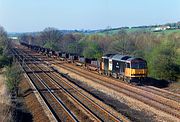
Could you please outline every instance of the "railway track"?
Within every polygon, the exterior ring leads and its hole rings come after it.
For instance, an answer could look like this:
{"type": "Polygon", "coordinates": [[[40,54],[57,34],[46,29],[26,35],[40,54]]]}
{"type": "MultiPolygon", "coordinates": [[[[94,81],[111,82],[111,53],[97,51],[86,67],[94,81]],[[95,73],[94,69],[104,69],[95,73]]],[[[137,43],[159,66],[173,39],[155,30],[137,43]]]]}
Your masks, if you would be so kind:
{"type": "Polygon", "coordinates": [[[74,85],[62,77],[58,75],[60,74],[52,72],[51,72],[47,75],[53,79],[55,81],[62,81],[60,82],[55,82],[59,85],[64,89],[70,89],[70,94],[74,96],[77,100],[81,100],[81,103],[91,110],[92,112],[96,114],[96,116],[100,116],[98,117],[100,118],[104,121],[119,121],[119,119],[114,116],[109,112],[105,110],[101,106],[97,104],[88,97],[86,95],[82,94],[82,90],[77,89],[74,85]]]}
{"type": "MultiPolygon", "coordinates": [[[[140,89],[144,90],[148,92],[153,92],[151,93],[156,94],[165,98],[173,100],[177,102],[180,102],[180,95],[166,90],[161,89],[156,87],[150,86],[136,86],[123,82],[121,82],[121,83],[129,85],[133,87],[136,87],[140,89]]],[[[106,80],[112,79],[115,83],[119,83],[121,81],[118,79],[111,78],[109,77],[100,75],[102,76],[99,75],[99,74],[92,72],[88,72],[85,70],[84,72],[90,73],[90,74],[98,76],[98,78],[104,77],[106,80]]],[[[79,68],[74,66],[71,64],[64,64],[60,63],[61,64],[67,66],[65,67],[70,67],[75,69],[78,70],[83,70],[79,68]]],[[[59,63],[54,63],[54,64],[58,64],[59,63]]]]}
{"type": "MultiPolygon", "coordinates": [[[[72,111],[77,118],[77,120],[84,121],[95,121],[99,122],[101,121],[100,118],[97,117],[90,111],[85,107],[78,101],[72,96],[62,87],[61,87],[56,83],[52,80],[52,78],[47,75],[46,74],[46,73],[42,71],[42,73],[39,73],[39,76],[43,79],[41,80],[45,81],[49,88],[51,88],[56,96],[61,99],[64,104],[68,109],[70,111],[72,111]],[[83,111],[85,112],[82,112],[83,111]],[[78,114],[75,114],[76,113],[78,114]]],[[[40,68],[36,67],[33,67],[34,70],[38,70],[40,68]]]]}
{"type": "MultiPolygon", "coordinates": [[[[94,75],[98,78],[101,79],[102,77],[105,78],[106,81],[110,81],[108,80],[111,79],[113,82],[113,84],[120,84],[118,83],[122,84],[122,83],[127,85],[130,86],[135,87],[139,89],[141,89],[148,92],[152,93],[165,98],[175,101],[179,103],[180,101],[180,95],[169,91],[158,88],[151,86],[135,86],[124,82],[122,81],[121,83],[119,79],[116,79],[105,76],[103,76],[93,72],[87,72],[87,71],[82,69],[78,67],[73,66],[72,64],[61,63],[59,64],[64,65],[67,67],[74,68],[74,69],[79,71],[80,69],[82,72],[86,72],[90,74],[91,76],[94,75]]],[[[58,65],[59,63],[51,63],[59,66],[61,65],[58,65]]]]}
{"type": "MultiPolygon", "coordinates": [[[[57,98],[62,98],[62,95],[65,94],[72,100],[75,105],[75,106],[79,106],[76,108],[81,108],[81,112],[82,111],[82,107],[87,115],[88,112],[88,116],[92,119],[88,121],[127,121],[127,119],[126,118],[118,117],[115,116],[96,103],[90,98],[86,96],[87,95],[81,93],[82,91],[83,90],[79,90],[73,86],[73,84],[66,80],[61,77],[58,73],[54,72],[50,69],[47,67],[43,66],[39,60],[38,61],[36,57],[34,60],[32,56],[25,57],[27,58],[25,59],[29,58],[29,59],[27,63],[29,64],[27,64],[33,72],[38,72],[38,76],[39,78],[47,87],[57,98]],[[34,61],[34,62],[32,61],[33,59],[34,61]],[[59,93],[60,91],[61,93],[61,94],[59,93]]],[[[78,121],[78,119],[82,120],[82,118],[77,118],[78,121]]],[[[37,86],[41,86],[39,83],[37,86]]],[[[29,72],[29,70],[26,71],[29,72]]],[[[81,117],[83,116],[81,115],[80,115],[81,117]]],[[[21,54],[23,53],[22,51],[21,54]]],[[[65,99],[64,101],[66,101],[65,99]]],[[[72,107],[71,109],[73,109],[72,107]]]]}
{"type": "Polygon", "coordinates": [[[139,100],[155,108],[157,108],[165,112],[177,117],[178,118],[180,118],[180,112],[179,114],[180,106],[179,102],[169,99],[165,98],[154,93],[144,89],[140,89],[136,87],[128,85],[124,83],[118,82],[113,82],[116,80],[111,80],[110,82],[109,78],[103,78],[102,80],[102,77],[94,74],[88,73],[86,71],[82,71],[82,69],[71,66],[67,64],[61,65],[63,64],[57,66],[59,66],[60,67],[70,71],[86,78],[96,82],[110,88],[114,89],[114,90],[125,94],[129,96],[139,100]],[[119,89],[120,88],[122,89],[119,89]]]}
{"type": "MultiPolygon", "coordinates": [[[[38,73],[38,75],[44,83],[59,100],[61,100],[61,102],[66,110],[64,111],[67,111],[72,114],[73,114],[73,115],[77,122],[78,121],[99,121],[101,120],[93,115],[88,111],[89,112],[87,113],[92,115],[90,116],[89,117],[85,115],[85,114],[81,112],[83,110],[78,109],[77,106],[74,105],[66,95],[67,95],[67,93],[63,93],[62,89],[58,87],[53,84],[52,83],[52,82],[41,69],[37,67],[37,62],[32,62],[35,60],[31,58],[33,57],[29,57],[30,59],[29,66],[33,71],[38,73]],[[75,115],[71,112],[78,113],[75,115]]],[[[55,105],[52,106],[52,108],[60,109],[61,108],[53,103],[54,102],[49,102],[55,105]]],[[[73,102],[77,104],[75,105],[81,105],[76,101],[73,102]]],[[[36,84],[38,87],[42,85],[39,83],[36,84]]],[[[67,120],[63,118],[61,121],[67,121],[67,120]]],[[[50,100],[54,98],[50,97],[48,99],[50,100]]],[[[58,112],[57,110],[57,113],[61,113],[63,112],[58,112]]],[[[74,100],[72,97],[70,98],[74,100]]],[[[65,118],[67,118],[66,115],[65,118]]],[[[21,54],[23,53],[22,51],[21,54]]],[[[79,108],[81,108],[80,106],[79,108]]],[[[60,116],[59,118],[61,118],[60,116]]],[[[56,115],[56,112],[55,113],[56,115]]]]}
{"type": "Polygon", "coordinates": [[[151,86],[138,86],[138,88],[139,88],[146,91],[150,92],[154,94],[156,94],[165,98],[175,101],[179,103],[180,101],[180,95],[175,93],[170,92],[166,90],[161,89],[151,86]]]}
{"type": "Polygon", "coordinates": [[[39,93],[43,99],[52,115],[54,116],[56,122],[57,121],[63,121],[63,120],[65,121],[76,122],[77,120],[72,114],[64,105],[60,99],[56,97],[57,96],[53,93],[52,89],[50,89],[36,73],[26,64],[22,58],[22,55],[18,55],[20,54],[16,51],[18,50],[14,50],[15,55],[18,56],[18,61],[19,59],[20,63],[24,69],[25,72],[27,68],[29,72],[30,71],[32,72],[27,74],[28,76],[29,77],[36,88],[37,92],[39,92],[39,93]]]}

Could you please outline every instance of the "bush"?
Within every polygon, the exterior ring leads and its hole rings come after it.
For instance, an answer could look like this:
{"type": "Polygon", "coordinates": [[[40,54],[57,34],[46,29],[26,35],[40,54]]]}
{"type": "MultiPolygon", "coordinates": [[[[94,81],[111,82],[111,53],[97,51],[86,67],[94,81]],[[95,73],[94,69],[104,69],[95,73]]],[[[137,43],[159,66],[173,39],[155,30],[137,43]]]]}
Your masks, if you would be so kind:
{"type": "Polygon", "coordinates": [[[3,55],[3,49],[4,48],[0,47],[0,55],[3,55]]]}
{"type": "Polygon", "coordinates": [[[50,41],[49,41],[45,43],[44,47],[47,48],[54,50],[58,50],[58,48],[56,44],[50,41]]]}
{"type": "Polygon", "coordinates": [[[21,78],[21,70],[19,70],[19,66],[18,68],[17,64],[13,64],[12,66],[8,66],[7,65],[5,74],[7,87],[8,87],[10,91],[15,90],[17,95],[18,91],[19,90],[17,90],[19,82],[20,82],[21,78]]]}
{"type": "Polygon", "coordinates": [[[175,43],[169,41],[165,41],[159,46],[154,48],[152,52],[148,55],[148,65],[150,76],[159,79],[161,79],[175,81],[178,71],[178,64],[176,64],[176,54],[175,43]]]}
{"type": "Polygon", "coordinates": [[[0,68],[3,68],[4,66],[11,65],[12,61],[12,57],[7,57],[3,55],[0,55],[0,68]]]}
{"type": "Polygon", "coordinates": [[[94,58],[99,59],[102,55],[102,51],[99,46],[96,42],[87,42],[87,46],[85,49],[84,47],[83,54],[86,58],[94,58]]]}

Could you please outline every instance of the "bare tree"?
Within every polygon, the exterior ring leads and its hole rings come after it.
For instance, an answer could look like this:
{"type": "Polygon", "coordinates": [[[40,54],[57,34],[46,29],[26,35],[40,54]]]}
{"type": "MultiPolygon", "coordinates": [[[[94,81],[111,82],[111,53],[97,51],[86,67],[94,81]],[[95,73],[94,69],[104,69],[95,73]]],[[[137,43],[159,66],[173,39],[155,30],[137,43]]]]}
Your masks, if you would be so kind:
{"type": "Polygon", "coordinates": [[[1,25],[0,27],[0,46],[4,46],[7,39],[7,33],[1,25]]]}

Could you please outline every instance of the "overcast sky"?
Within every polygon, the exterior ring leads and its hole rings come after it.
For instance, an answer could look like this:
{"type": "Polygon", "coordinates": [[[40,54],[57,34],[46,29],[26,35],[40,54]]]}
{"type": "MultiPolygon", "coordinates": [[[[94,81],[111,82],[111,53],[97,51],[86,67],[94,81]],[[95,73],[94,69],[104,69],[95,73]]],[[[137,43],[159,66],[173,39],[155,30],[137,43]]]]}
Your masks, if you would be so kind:
{"type": "Polygon", "coordinates": [[[112,27],[131,26],[145,25],[158,24],[163,24],[169,22],[175,22],[180,21],[180,0],[0,0],[0,24],[9,32],[23,32],[40,31],[47,27],[54,27],[60,29],[100,29],[107,28],[108,26],[112,27]]]}

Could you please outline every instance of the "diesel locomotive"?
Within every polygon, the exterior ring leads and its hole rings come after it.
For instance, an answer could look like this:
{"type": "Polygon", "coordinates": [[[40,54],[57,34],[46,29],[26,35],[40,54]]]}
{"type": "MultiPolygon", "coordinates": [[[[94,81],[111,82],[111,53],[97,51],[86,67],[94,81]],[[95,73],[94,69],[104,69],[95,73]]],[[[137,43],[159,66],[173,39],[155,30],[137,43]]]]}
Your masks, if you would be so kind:
{"type": "Polygon", "coordinates": [[[147,76],[147,63],[144,59],[140,58],[138,58],[126,55],[114,54],[108,54],[102,57],[102,66],[101,70],[103,74],[115,77],[116,78],[122,79],[128,82],[135,81],[140,81],[144,80],[147,76]]]}

